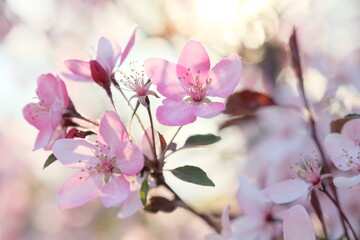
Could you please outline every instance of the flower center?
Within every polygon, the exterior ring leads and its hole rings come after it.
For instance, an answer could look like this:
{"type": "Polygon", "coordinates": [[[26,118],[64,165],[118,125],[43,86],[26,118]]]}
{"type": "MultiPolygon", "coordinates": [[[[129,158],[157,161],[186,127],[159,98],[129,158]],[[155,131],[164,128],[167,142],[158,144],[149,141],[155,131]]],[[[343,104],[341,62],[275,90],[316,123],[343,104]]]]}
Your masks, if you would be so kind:
{"type": "Polygon", "coordinates": [[[185,76],[181,77],[179,77],[179,81],[181,78],[183,79],[182,83],[185,90],[189,97],[185,98],[185,101],[191,101],[195,103],[200,103],[204,102],[206,103],[210,102],[210,100],[206,98],[206,92],[210,85],[212,80],[211,78],[206,78],[205,82],[201,82],[200,75],[200,71],[198,71],[194,76],[192,73],[189,68],[188,68],[185,74],[185,76]]]}
{"type": "MultiPolygon", "coordinates": [[[[348,150],[344,148],[342,150],[343,154],[341,156],[347,159],[346,164],[348,167],[352,167],[352,169],[356,172],[360,172],[360,148],[359,151],[354,155],[350,154],[348,150]]],[[[355,140],[354,142],[358,147],[359,141],[359,140],[355,140]]],[[[341,164],[338,166],[341,167],[341,164]]]]}
{"type": "Polygon", "coordinates": [[[151,82],[149,81],[145,82],[145,74],[143,68],[143,66],[141,66],[141,71],[138,70],[139,66],[136,65],[139,65],[135,62],[130,62],[130,68],[131,72],[130,74],[126,74],[126,73],[120,70],[118,71],[122,78],[118,81],[121,83],[125,86],[130,90],[138,94],[138,96],[146,96],[148,91],[151,84],[151,82]]]}
{"type": "Polygon", "coordinates": [[[319,167],[318,160],[316,156],[314,159],[307,156],[307,157],[302,158],[303,162],[303,166],[299,166],[299,164],[295,164],[295,167],[293,167],[294,172],[296,173],[298,177],[306,182],[315,186],[319,184],[320,183],[322,179],[320,174],[321,170],[321,167],[319,167]]]}

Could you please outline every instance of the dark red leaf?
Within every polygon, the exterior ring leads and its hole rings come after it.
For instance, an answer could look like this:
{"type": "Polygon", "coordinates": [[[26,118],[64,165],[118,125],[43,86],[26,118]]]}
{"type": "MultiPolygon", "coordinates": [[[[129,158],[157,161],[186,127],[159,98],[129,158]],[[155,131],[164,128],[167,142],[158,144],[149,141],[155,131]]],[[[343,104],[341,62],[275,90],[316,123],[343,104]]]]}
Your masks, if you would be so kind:
{"type": "Polygon", "coordinates": [[[254,121],[256,118],[256,116],[251,114],[250,114],[242,116],[233,118],[232,118],[222,123],[219,128],[220,130],[230,126],[242,126],[242,124],[244,124],[250,121],[254,121]]]}
{"type": "Polygon", "coordinates": [[[243,90],[243,91],[232,94],[228,99],[226,105],[226,109],[224,113],[235,116],[250,114],[257,110],[259,108],[265,106],[273,105],[275,104],[273,100],[267,95],[266,94],[253,91],[249,90],[243,90]]]}
{"type": "Polygon", "coordinates": [[[176,209],[176,205],[175,202],[165,198],[156,196],[157,197],[153,197],[150,199],[150,203],[144,207],[144,211],[145,210],[149,212],[155,213],[159,211],[167,212],[171,212],[175,210],[176,209]]]}
{"type": "Polygon", "coordinates": [[[292,64],[296,74],[299,79],[302,79],[302,71],[300,59],[299,50],[296,33],[296,30],[294,29],[292,34],[289,40],[290,50],[291,48],[292,64]]]}

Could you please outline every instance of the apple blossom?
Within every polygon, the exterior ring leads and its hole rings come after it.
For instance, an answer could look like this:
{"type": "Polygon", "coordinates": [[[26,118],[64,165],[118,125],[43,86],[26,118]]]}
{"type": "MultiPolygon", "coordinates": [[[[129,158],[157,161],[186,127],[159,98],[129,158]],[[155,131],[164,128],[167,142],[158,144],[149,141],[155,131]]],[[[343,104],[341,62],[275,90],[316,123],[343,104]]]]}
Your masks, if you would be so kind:
{"type": "Polygon", "coordinates": [[[263,195],[270,200],[278,204],[288,203],[297,199],[303,195],[303,194],[311,192],[314,187],[319,186],[324,178],[331,176],[330,174],[321,174],[321,167],[319,167],[318,161],[317,157],[313,158],[307,156],[303,158],[303,166],[296,164],[293,169],[296,174],[298,178],[294,179],[290,179],[276,183],[262,190],[263,195]]]}
{"type": "Polygon", "coordinates": [[[143,167],[144,163],[144,158],[139,148],[129,140],[126,129],[118,115],[112,111],[107,111],[101,120],[98,133],[96,145],[84,139],[61,139],[55,142],[53,148],[53,152],[60,162],[68,167],[72,168],[81,169],[81,172],[70,178],[61,188],[57,196],[58,204],[60,208],[71,208],[79,206],[88,202],[99,196],[103,204],[107,207],[120,205],[130,196],[130,183],[127,177],[136,175],[143,167]]]}
{"type": "Polygon", "coordinates": [[[64,125],[63,114],[70,103],[70,100],[64,83],[60,78],[50,74],[44,74],[38,77],[37,82],[38,86],[36,91],[39,101],[38,103],[31,103],[25,106],[23,110],[23,116],[28,122],[39,130],[39,133],[35,143],[34,150],[41,148],[49,149],[56,139],[65,137],[66,134],[64,125]]]}
{"type": "Polygon", "coordinates": [[[116,70],[123,62],[127,56],[133,45],[135,40],[135,36],[136,28],[132,34],[123,52],[122,52],[120,47],[118,43],[110,39],[103,37],[99,39],[97,52],[96,59],[88,61],[74,60],[65,60],[64,63],[65,65],[71,73],[63,73],[64,76],[72,80],[79,81],[94,81],[106,90],[109,96],[111,97],[110,87],[113,75],[116,70]]]}
{"type": "Polygon", "coordinates": [[[360,119],[354,119],[349,121],[344,125],[342,129],[341,134],[337,133],[332,133],[326,136],[324,144],[326,150],[330,158],[335,166],[339,169],[343,171],[353,170],[356,175],[349,177],[338,177],[334,178],[334,182],[335,186],[340,187],[352,187],[360,183],[360,123],[360,119]]]}
{"type": "Polygon", "coordinates": [[[170,126],[179,126],[188,124],[194,122],[197,117],[208,118],[215,117],[225,110],[225,104],[217,101],[211,101],[208,97],[215,97],[226,98],[231,94],[239,82],[242,71],[242,63],[240,57],[236,54],[232,54],[218,63],[211,69],[209,57],[202,44],[199,41],[191,40],[186,42],[181,53],[177,64],[158,58],[150,58],[146,60],[144,65],[146,74],[157,87],[157,90],[166,97],[163,101],[163,105],[158,108],[156,113],[158,121],[162,124],[170,126]]]}

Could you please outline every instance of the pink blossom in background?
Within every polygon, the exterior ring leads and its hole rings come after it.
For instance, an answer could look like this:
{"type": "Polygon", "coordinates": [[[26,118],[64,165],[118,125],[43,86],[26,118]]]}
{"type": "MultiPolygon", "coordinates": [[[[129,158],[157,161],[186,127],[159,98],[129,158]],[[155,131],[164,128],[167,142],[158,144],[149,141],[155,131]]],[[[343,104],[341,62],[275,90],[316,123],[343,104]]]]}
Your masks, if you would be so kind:
{"type": "Polygon", "coordinates": [[[240,57],[236,54],[232,54],[218,63],[211,69],[209,57],[203,45],[199,41],[191,40],[184,45],[177,64],[158,58],[150,58],[146,60],[144,65],[146,74],[157,87],[157,90],[166,97],[163,101],[163,105],[158,108],[156,113],[158,121],[162,124],[169,126],[179,126],[188,124],[194,122],[197,117],[208,118],[215,117],[225,110],[225,104],[221,102],[212,101],[207,97],[214,97],[227,98],[233,91],[239,82],[242,72],[242,63],[240,57]]]}
{"type": "Polygon", "coordinates": [[[28,122],[39,130],[39,133],[35,143],[34,150],[41,148],[49,149],[56,139],[65,137],[65,130],[62,125],[63,115],[64,110],[69,106],[70,102],[65,84],[60,78],[50,74],[46,74],[39,76],[37,80],[38,86],[36,91],[39,101],[38,103],[30,103],[23,108],[23,116],[28,122]]]}
{"type": "Polygon", "coordinates": [[[360,181],[360,119],[353,119],[344,124],[342,129],[341,134],[337,133],[332,133],[328,135],[325,139],[324,145],[327,152],[334,165],[340,170],[345,171],[353,170],[355,175],[352,177],[338,177],[334,178],[334,182],[335,186],[340,187],[352,187],[357,185],[360,181]]]}
{"type": "Polygon", "coordinates": [[[236,194],[236,198],[239,206],[243,211],[243,215],[235,219],[230,222],[229,217],[229,206],[224,210],[222,216],[222,222],[223,230],[220,236],[218,235],[212,235],[207,238],[207,240],[219,240],[238,239],[255,240],[259,239],[266,240],[270,240],[281,235],[281,221],[284,209],[283,207],[274,204],[270,201],[254,186],[243,177],[240,177],[240,186],[236,194]]]}
{"type": "Polygon", "coordinates": [[[63,209],[76,207],[84,204],[99,196],[105,207],[117,206],[125,202],[130,194],[130,183],[127,176],[134,176],[143,168],[144,160],[142,153],[138,147],[130,141],[125,127],[117,113],[111,111],[107,111],[101,120],[96,145],[84,139],[63,139],[56,141],[53,147],[54,154],[59,160],[63,164],[71,168],[82,169],[81,172],[71,177],[62,187],[57,196],[58,206],[63,209]]]}
{"type": "Polygon", "coordinates": [[[284,215],[283,224],[283,228],[284,240],[314,240],[316,239],[313,226],[310,218],[304,207],[300,205],[295,205],[286,211],[284,215]]]}
{"type": "Polygon", "coordinates": [[[65,65],[71,73],[62,73],[66,78],[77,81],[94,81],[106,89],[106,88],[110,87],[112,75],[117,68],[121,65],[127,56],[133,45],[135,41],[135,36],[136,28],[132,34],[123,52],[122,53],[121,48],[117,42],[111,39],[103,37],[100,38],[98,44],[96,59],[88,61],[76,60],[65,60],[64,63],[65,65]]]}
{"type": "Polygon", "coordinates": [[[330,174],[321,174],[321,167],[319,167],[318,159],[314,159],[306,156],[303,160],[303,166],[296,165],[293,169],[297,175],[298,178],[294,179],[290,179],[276,183],[262,190],[262,194],[270,200],[275,203],[280,204],[287,203],[295,200],[299,198],[306,193],[310,193],[315,187],[319,186],[324,178],[331,176],[330,174]]]}

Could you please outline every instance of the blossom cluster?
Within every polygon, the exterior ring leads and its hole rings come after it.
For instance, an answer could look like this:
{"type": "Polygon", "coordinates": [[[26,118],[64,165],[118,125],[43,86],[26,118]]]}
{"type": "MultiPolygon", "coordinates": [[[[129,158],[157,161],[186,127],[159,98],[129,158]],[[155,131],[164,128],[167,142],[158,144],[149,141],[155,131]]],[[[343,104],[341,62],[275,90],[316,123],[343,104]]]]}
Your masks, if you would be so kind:
{"type": "MultiPolygon", "coordinates": [[[[123,51],[116,41],[103,37],[99,39],[96,58],[87,61],[74,59],[63,61],[69,71],[58,76],[49,73],[39,76],[37,90],[38,102],[26,105],[23,109],[23,117],[39,131],[33,150],[42,149],[53,151],[43,166],[48,167],[55,160],[69,168],[76,169],[80,171],[65,182],[56,196],[57,205],[63,209],[78,207],[99,197],[104,207],[119,207],[119,218],[129,217],[141,209],[154,213],[160,211],[170,212],[178,207],[184,207],[199,216],[218,233],[207,235],[207,240],[226,239],[285,239],[289,240],[304,239],[310,240],[319,237],[333,240],[342,236],[348,239],[358,239],[360,217],[351,215],[345,203],[350,201],[339,196],[340,191],[355,191],[360,181],[360,114],[351,114],[332,123],[337,129],[322,135],[317,132],[317,124],[305,92],[298,98],[300,109],[283,105],[273,96],[250,89],[234,92],[240,81],[243,69],[241,57],[234,52],[212,66],[207,52],[201,41],[189,40],[184,45],[176,64],[165,59],[150,57],[139,67],[132,61],[130,74],[123,72],[123,64],[135,44],[135,29],[123,51]],[[211,134],[190,136],[183,147],[178,148],[173,142],[175,135],[168,143],[162,134],[158,132],[152,118],[151,101],[160,101],[156,98],[162,98],[161,104],[156,110],[156,117],[159,123],[165,126],[181,127],[193,123],[199,118],[209,119],[224,113],[231,117],[220,128],[234,127],[247,116],[255,117],[263,134],[250,150],[247,168],[253,174],[241,174],[235,197],[242,214],[231,218],[230,205],[225,207],[222,213],[220,226],[217,220],[198,212],[187,205],[166,182],[163,173],[163,167],[167,156],[181,149],[212,144],[221,138],[211,134]],[[105,109],[99,121],[86,118],[80,113],[70,98],[63,78],[73,81],[93,82],[105,90],[113,109],[105,109]],[[119,115],[113,96],[114,90],[119,91],[128,103],[133,116],[136,116],[143,130],[141,143],[136,143],[119,115]],[[173,195],[173,199],[148,194],[151,189],[163,186],[173,195]],[[146,126],[136,112],[140,106],[148,112],[150,126],[146,126]],[[124,89],[133,93],[130,99],[123,93],[124,89]],[[83,122],[87,122],[94,127],[84,127],[83,122]],[[136,99],[136,107],[131,106],[136,99]],[[313,225],[317,221],[321,224],[313,225]]],[[[204,186],[215,186],[212,181],[200,167],[186,165],[169,171],[180,180],[204,186]]],[[[295,33],[290,40],[293,66],[300,85],[300,91],[305,91],[295,33]]]]}

